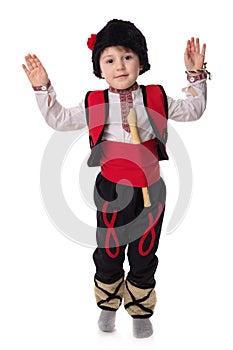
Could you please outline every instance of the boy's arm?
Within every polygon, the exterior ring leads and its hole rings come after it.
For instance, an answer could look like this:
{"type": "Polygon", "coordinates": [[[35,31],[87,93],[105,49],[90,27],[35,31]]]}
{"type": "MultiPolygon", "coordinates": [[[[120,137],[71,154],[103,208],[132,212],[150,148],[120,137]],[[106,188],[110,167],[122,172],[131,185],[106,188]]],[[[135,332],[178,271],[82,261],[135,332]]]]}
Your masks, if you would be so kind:
{"type": "MultiPolygon", "coordinates": [[[[56,94],[51,84],[48,89],[35,91],[37,102],[40,110],[46,121],[53,129],[61,131],[67,131],[80,129],[85,127],[86,123],[84,103],[80,103],[77,107],[69,108],[65,108],[58,102],[56,98],[56,94]]],[[[44,67],[41,62],[36,55],[29,54],[25,57],[26,65],[24,63],[22,66],[33,88],[47,85],[49,81],[48,75],[44,67]]]]}
{"type": "Polygon", "coordinates": [[[182,90],[186,95],[186,99],[181,99],[175,100],[168,96],[168,118],[177,121],[185,122],[188,121],[193,121],[197,120],[201,117],[205,110],[207,101],[207,88],[206,79],[190,84],[182,90]]]}
{"type": "Polygon", "coordinates": [[[206,85],[206,70],[204,60],[205,60],[206,44],[203,44],[201,49],[200,46],[199,38],[196,38],[196,41],[192,36],[191,40],[188,40],[184,54],[184,61],[187,73],[191,82],[187,87],[181,90],[186,93],[186,99],[174,100],[168,97],[168,106],[169,118],[178,121],[193,121],[199,119],[202,115],[206,107],[207,94],[206,85]],[[196,78],[203,79],[195,81],[196,78]],[[195,78],[195,75],[199,75],[200,76],[195,78]]]}
{"type": "Polygon", "coordinates": [[[56,93],[52,85],[45,91],[35,91],[35,94],[38,106],[48,125],[54,129],[58,131],[69,131],[81,129],[87,126],[86,121],[85,113],[84,102],[79,103],[76,107],[68,108],[63,107],[58,101],[56,97],[56,93]]]}

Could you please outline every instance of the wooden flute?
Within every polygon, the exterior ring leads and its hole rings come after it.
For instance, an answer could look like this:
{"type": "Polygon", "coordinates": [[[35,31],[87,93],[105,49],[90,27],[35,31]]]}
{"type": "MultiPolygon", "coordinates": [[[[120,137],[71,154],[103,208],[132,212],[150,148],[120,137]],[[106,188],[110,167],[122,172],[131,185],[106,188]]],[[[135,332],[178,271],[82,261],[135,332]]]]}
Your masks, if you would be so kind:
{"type": "MultiPolygon", "coordinates": [[[[132,143],[135,144],[140,144],[141,142],[137,126],[137,116],[134,108],[131,108],[127,118],[131,133],[132,143]]],[[[144,204],[144,207],[150,207],[151,205],[150,197],[149,196],[148,187],[142,187],[142,191],[144,204]]]]}

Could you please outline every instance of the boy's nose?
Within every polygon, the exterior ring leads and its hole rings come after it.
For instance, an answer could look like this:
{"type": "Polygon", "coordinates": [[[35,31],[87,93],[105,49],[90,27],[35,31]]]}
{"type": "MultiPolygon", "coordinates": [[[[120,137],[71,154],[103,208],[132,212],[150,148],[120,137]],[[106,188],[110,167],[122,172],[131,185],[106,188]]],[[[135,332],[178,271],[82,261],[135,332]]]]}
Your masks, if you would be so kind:
{"type": "Polygon", "coordinates": [[[117,69],[119,70],[124,69],[125,65],[124,67],[124,64],[122,60],[118,60],[120,61],[117,61],[117,69]]]}

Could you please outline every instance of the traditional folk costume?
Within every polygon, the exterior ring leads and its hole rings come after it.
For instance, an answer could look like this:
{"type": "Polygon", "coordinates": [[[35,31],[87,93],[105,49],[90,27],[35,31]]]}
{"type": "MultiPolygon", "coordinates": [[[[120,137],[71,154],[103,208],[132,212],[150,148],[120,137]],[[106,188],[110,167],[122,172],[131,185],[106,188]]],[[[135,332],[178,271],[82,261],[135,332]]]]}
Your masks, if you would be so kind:
{"type": "Polygon", "coordinates": [[[137,318],[147,318],[152,315],[156,300],[154,288],[155,284],[154,275],[158,262],[155,253],[158,247],[165,205],[165,186],[159,174],[159,160],[168,159],[165,146],[167,135],[167,100],[163,87],[154,85],[139,87],[137,83],[125,90],[109,89],[112,93],[119,94],[121,102],[122,127],[127,133],[131,132],[126,118],[129,112],[129,108],[133,106],[132,91],[141,90],[149,121],[155,137],[137,145],[129,143],[120,143],[116,141],[103,140],[104,129],[107,125],[108,113],[108,90],[88,92],[85,102],[90,143],[92,152],[88,162],[89,166],[101,165],[101,172],[96,179],[95,190],[95,200],[98,211],[97,216],[97,240],[98,246],[93,255],[97,270],[95,277],[95,291],[97,304],[101,309],[117,311],[124,297],[124,306],[131,316],[137,318]],[[149,191],[152,204],[149,209],[145,210],[143,200],[141,188],[149,186],[149,191]],[[123,264],[128,243],[128,257],[131,268],[124,283],[124,275],[123,264]]]}
{"type": "MultiPolygon", "coordinates": [[[[126,309],[133,318],[148,318],[152,315],[156,303],[155,284],[154,276],[158,263],[157,252],[165,208],[166,190],[164,182],[160,176],[159,160],[169,159],[166,152],[167,128],[167,118],[179,121],[193,121],[200,118],[206,108],[206,75],[188,85],[195,85],[197,96],[193,97],[185,88],[186,100],[174,100],[166,95],[163,88],[159,85],[140,86],[136,83],[126,90],[118,90],[111,87],[104,91],[88,92],[85,98],[76,108],[63,108],[56,98],[56,93],[51,85],[47,91],[36,91],[38,105],[48,124],[56,130],[69,131],[89,127],[90,146],[92,150],[88,162],[89,166],[101,166],[101,171],[96,179],[95,188],[95,201],[97,208],[97,247],[94,252],[93,257],[96,267],[95,282],[95,294],[97,305],[104,310],[117,310],[123,301],[126,309]],[[139,145],[132,144],[131,135],[127,119],[127,115],[132,107],[136,110],[138,128],[141,141],[139,145]],[[144,207],[142,187],[148,187],[151,204],[149,208],[144,207]],[[126,249],[130,268],[129,272],[125,276],[123,265],[126,249]],[[48,95],[51,99],[48,107],[48,95]]],[[[98,34],[93,45],[92,58],[95,75],[100,78],[99,56],[102,50],[109,46],[120,45],[131,49],[138,54],[143,69],[140,74],[150,69],[147,54],[147,49],[145,39],[141,32],[129,22],[112,20],[98,34]]]]}

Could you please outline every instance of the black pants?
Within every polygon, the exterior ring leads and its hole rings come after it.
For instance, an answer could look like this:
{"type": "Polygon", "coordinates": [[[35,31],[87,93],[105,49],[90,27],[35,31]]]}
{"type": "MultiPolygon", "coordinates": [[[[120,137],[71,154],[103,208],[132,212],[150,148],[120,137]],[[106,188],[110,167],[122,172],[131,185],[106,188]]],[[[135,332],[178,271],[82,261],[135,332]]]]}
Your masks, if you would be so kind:
{"type": "Polygon", "coordinates": [[[94,252],[93,257],[96,268],[95,279],[104,283],[113,283],[124,276],[124,271],[123,266],[126,248],[127,252],[130,269],[127,276],[127,280],[140,288],[152,288],[156,285],[154,276],[158,263],[158,259],[155,254],[158,247],[165,207],[166,189],[164,182],[162,178],[157,182],[149,187],[150,200],[152,205],[148,208],[144,208],[142,193],[141,188],[119,185],[109,181],[100,174],[97,176],[95,190],[95,201],[97,208],[97,247],[94,252]]]}

